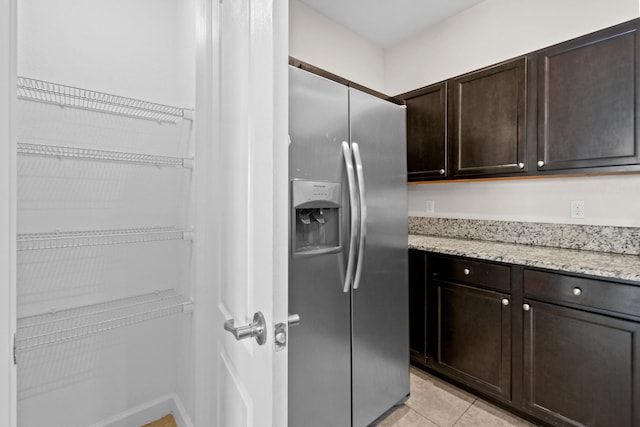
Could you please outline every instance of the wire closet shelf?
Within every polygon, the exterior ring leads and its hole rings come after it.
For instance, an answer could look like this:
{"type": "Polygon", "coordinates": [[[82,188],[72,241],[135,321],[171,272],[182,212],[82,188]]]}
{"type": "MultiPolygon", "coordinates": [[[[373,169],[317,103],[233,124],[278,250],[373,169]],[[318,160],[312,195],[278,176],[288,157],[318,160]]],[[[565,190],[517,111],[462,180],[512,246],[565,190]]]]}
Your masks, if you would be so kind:
{"type": "Polygon", "coordinates": [[[68,341],[111,330],[125,327],[181,313],[188,313],[193,311],[193,300],[185,298],[174,290],[170,289],[107,302],[58,311],[53,310],[49,313],[20,318],[17,321],[15,348],[16,353],[54,344],[68,341]]]}
{"type": "Polygon", "coordinates": [[[173,240],[193,240],[194,229],[189,229],[170,227],[151,227],[149,228],[139,228],[61,232],[39,233],[26,233],[17,235],[16,244],[18,251],[71,248],[77,247],[139,243],[173,240]]]}
{"type": "Polygon", "coordinates": [[[192,119],[193,115],[192,110],[145,101],[56,83],[19,76],[17,86],[18,98],[69,107],[112,114],[160,122],[175,123],[182,119],[192,119]]]}
{"type": "Polygon", "coordinates": [[[140,164],[156,166],[179,167],[193,168],[193,158],[172,157],[138,153],[112,151],[74,147],[17,142],[17,153],[23,155],[59,157],[92,160],[99,160],[140,164]]]}

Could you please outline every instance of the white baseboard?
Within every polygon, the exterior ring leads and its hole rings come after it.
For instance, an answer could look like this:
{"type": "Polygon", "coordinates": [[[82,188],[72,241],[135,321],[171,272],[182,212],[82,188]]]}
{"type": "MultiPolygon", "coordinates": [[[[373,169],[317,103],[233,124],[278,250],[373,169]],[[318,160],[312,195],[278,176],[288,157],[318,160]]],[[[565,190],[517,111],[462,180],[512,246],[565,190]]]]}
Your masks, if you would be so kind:
{"type": "Polygon", "coordinates": [[[174,393],[158,398],[113,416],[91,425],[88,427],[139,427],[158,419],[169,413],[173,415],[179,427],[194,427],[179,397],[174,393]]]}

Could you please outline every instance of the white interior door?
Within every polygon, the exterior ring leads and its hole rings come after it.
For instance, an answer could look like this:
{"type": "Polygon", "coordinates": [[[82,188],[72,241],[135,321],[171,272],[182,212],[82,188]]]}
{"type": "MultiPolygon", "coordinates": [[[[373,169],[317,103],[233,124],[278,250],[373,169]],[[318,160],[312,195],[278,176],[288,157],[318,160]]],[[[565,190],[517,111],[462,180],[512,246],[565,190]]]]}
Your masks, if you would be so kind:
{"type": "MultiPolygon", "coordinates": [[[[211,64],[201,64],[204,69],[211,66],[214,82],[211,92],[220,102],[212,106],[215,125],[212,129],[213,150],[209,157],[213,166],[210,176],[214,186],[208,209],[200,209],[200,215],[209,215],[213,222],[210,231],[217,245],[210,249],[214,254],[211,282],[217,290],[211,297],[216,301],[210,332],[217,337],[214,363],[216,371],[211,374],[217,385],[217,411],[213,425],[241,427],[286,426],[287,400],[286,378],[287,368],[287,349],[276,351],[274,340],[274,324],[287,321],[287,262],[288,258],[287,219],[287,178],[288,150],[287,125],[288,2],[279,0],[223,0],[212,4],[212,47],[211,64]],[[265,342],[261,345],[252,337],[238,341],[230,332],[222,330],[224,323],[232,318],[235,327],[251,324],[257,311],[265,317],[265,342]]],[[[202,360],[197,364],[202,367],[207,361],[202,360]]],[[[198,263],[207,262],[201,255],[198,263]]],[[[198,327],[206,328],[204,320],[198,327]]]]}
{"type": "Polygon", "coordinates": [[[0,69],[0,425],[10,427],[16,426],[16,370],[13,361],[13,335],[15,331],[15,186],[16,165],[15,160],[15,144],[12,107],[16,94],[16,4],[14,0],[0,2],[0,61],[3,65],[0,69]]]}

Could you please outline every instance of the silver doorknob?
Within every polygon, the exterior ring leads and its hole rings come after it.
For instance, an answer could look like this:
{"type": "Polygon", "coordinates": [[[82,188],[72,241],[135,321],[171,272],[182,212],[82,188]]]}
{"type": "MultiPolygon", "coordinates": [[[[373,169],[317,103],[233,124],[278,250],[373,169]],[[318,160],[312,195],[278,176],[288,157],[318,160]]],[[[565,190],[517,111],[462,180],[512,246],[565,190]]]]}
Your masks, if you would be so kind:
{"type": "Polygon", "coordinates": [[[541,160],[540,159],[537,163],[538,168],[539,167],[543,167],[545,164],[545,162],[541,160]]]}
{"type": "Polygon", "coordinates": [[[518,164],[518,168],[523,169],[524,169],[525,165],[525,164],[521,162],[519,163],[518,164]]]}
{"type": "Polygon", "coordinates": [[[579,296],[583,293],[582,292],[581,288],[577,287],[574,287],[572,290],[573,295],[575,296],[579,296]]]}
{"type": "Polygon", "coordinates": [[[445,174],[445,170],[444,169],[440,169],[439,172],[441,175],[445,174]]]}
{"type": "Polygon", "coordinates": [[[463,274],[467,276],[470,274],[470,269],[466,268],[463,270],[463,274]]]}
{"type": "Polygon", "coordinates": [[[511,303],[510,302],[508,298],[503,298],[501,301],[501,302],[503,306],[507,306],[511,303]]]}
{"type": "Polygon", "coordinates": [[[236,327],[234,324],[234,319],[228,319],[224,324],[224,329],[232,333],[237,340],[241,340],[253,337],[259,345],[263,345],[266,341],[267,329],[264,317],[261,312],[256,312],[254,315],[253,322],[248,325],[240,326],[236,327]]]}
{"type": "Polygon", "coordinates": [[[524,311],[528,311],[532,308],[531,307],[530,305],[525,303],[524,305],[523,303],[523,309],[524,311]]]}

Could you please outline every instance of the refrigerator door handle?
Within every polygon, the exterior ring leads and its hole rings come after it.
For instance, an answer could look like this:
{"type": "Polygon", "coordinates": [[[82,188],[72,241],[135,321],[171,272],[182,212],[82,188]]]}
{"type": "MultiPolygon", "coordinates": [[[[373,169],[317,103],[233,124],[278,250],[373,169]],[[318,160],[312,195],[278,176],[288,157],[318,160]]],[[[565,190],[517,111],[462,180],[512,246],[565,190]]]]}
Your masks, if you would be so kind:
{"type": "Polygon", "coordinates": [[[363,168],[359,147],[357,143],[353,142],[352,145],[352,149],[355,166],[359,195],[360,206],[359,207],[360,224],[359,233],[359,239],[358,254],[355,275],[353,283],[353,290],[358,289],[360,282],[362,271],[366,234],[367,208],[366,204],[365,187],[363,168]]]}
{"type": "Polygon", "coordinates": [[[352,155],[350,146],[348,142],[344,141],[342,143],[342,147],[346,170],[349,190],[350,209],[351,221],[349,250],[348,259],[343,290],[346,294],[350,290],[352,282],[355,258],[356,250],[356,245],[358,226],[357,197],[354,168],[352,160],[352,155]]]}

